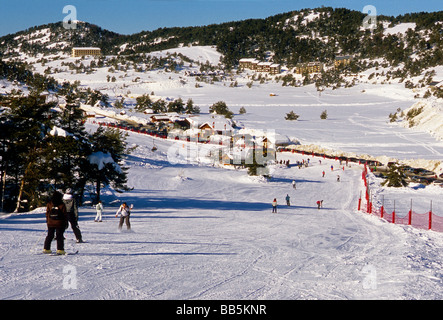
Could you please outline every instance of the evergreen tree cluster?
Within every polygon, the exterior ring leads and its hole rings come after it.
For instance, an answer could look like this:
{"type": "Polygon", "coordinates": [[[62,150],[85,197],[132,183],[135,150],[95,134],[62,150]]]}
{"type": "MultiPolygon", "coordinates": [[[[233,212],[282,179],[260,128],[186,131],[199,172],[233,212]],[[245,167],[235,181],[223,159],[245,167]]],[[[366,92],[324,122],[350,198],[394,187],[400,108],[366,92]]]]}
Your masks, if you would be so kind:
{"type": "MultiPolygon", "coordinates": [[[[118,191],[130,190],[127,186],[127,169],[123,165],[123,155],[128,153],[124,135],[116,129],[101,128],[92,134],[86,132],[84,124],[84,115],[80,107],[80,101],[84,95],[75,86],[54,84],[57,98],[67,101],[63,107],[55,102],[48,102],[42,97],[40,89],[32,86],[35,77],[25,72],[28,82],[24,82],[30,89],[30,94],[24,95],[19,89],[0,96],[0,211],[11,212],[28,211],[45,204],[48,197],[56,190],[71,188],[83,199],[86,186],[91,183],[96,186],[96,201],[99,197],[101,185],[109,185],[118,191]],[[108,163],[101,169],[89,160],[89,156],[96,152],[109,153],[117,166],[108,163]]],[[[9,70],[15,70],[11,65],[9,70]]]]}

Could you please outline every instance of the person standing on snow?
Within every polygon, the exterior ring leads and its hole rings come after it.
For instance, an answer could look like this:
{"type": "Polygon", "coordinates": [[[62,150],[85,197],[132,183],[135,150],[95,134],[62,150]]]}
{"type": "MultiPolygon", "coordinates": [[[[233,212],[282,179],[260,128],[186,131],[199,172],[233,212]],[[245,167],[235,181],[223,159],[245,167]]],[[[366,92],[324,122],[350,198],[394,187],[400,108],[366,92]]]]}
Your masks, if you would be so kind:
{"type": "Polygon", "coordinates": [[[97,222],[102,222],[102,217],[103,207],[102,202],[103,201],[99,200],[97,205],[96,206],[96,217],[94,221],[97,222]]]}
{"type": "Polygon", "coordinates": [[[76,238],[76,242],[79,243],[83,243],[82,236],[81,232],[78,225],[78,208],[75,197],[73,195],[72,189],[68,188],[63,196],[63,201],[66,207],[67,212],[68,216],[68,220],[70,224],[76,238]]]}
{"type": "Polygon", "coordinates": [[[296,189],[296,182],[294,179],[292,182],[293,189],[296,189]]]}
{"type": "Polygon", "coordinates": [[[287,194],[286,198],[287,206],[290,206],[290,196],[287,194]]]}
{"type": "Polygon", "coordinates": [[[129,218],[130,216],[130,209],[127,205],[125,201],[119,208],[117,212],[116,213],[115,217],[119,217],[118,216],[120,213],[121,215],[118,228],[119,228],[120,231],[122,228],[123,222],[125,222],[127,227],[127,230],[131,230],[129,218]]]}
{"type": "Polygon", "coordinates": [[[47,254],[51,253],[51,243],[54,238],[55,233],[57,240],[57,254],[65,254],[64,247],[64,232],[68,225],[68,218],[67,214],[66,207],[63,201],[63,196],[61,192],[55,191],[47,205],[46,212],[46,219],[48,231],[46,239],[45,238],[43,253],[47,254]]]}
{"type": "Polygon", "coordinates": [[[272,208],[273,206],[272,210],[272,213],[277,213],[277,201],[275,197],[272,203],[272,208]]]}

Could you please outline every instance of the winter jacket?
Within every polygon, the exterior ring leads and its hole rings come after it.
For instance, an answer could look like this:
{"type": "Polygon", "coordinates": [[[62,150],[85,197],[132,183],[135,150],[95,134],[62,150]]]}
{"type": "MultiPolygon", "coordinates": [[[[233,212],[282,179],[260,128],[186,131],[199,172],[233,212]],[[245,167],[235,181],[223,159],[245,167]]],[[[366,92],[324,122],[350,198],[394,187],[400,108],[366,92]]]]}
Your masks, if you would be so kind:
{"type": "Polygon", "coordinates": [[[74,197],[70,194],[65,194],[63,197],[63,201],[66,207],[66,210],[68,214],[68,218],[71,220],[78,221],[78,208],[74,197]]]}
{"type": "Polygon", "coordinates": [[[54,206],[52,202],[47,203],[46,215],[46,219],[48,228],[62,228],[62,227],[66,228],[68,224],[68,218],[65,204],[63,203],[57,206],[62,213],[63,218],[59,220],[55,220],[50,217],[50,213],[52,209],[54,206]]]}
{"type": "Polygon", "coordinates": [[[99,202],[96,206],[96,211],[98,212],[102,212],[103,210],[103,205],[100,203],[99,202]]]}
{"type": "Polygon", "coordinates": [[[116,215],[117,217],[120,212],[122,216],[125,217],[130,215],[130,208],[128,206],[124,207],[125,206],[121,205],[116,213],[116,215]]]}

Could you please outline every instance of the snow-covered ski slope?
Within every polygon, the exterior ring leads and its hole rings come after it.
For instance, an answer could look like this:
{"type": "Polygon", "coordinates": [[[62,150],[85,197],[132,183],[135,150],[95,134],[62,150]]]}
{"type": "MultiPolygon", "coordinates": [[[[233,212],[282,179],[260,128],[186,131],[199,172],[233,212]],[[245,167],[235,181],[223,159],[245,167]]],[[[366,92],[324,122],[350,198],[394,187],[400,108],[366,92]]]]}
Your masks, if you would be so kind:
{"type": "MultiPolygon", "coordinates": [[[[86,243],[76,244],[71,229],[66,234],[66,251],[80,250],[75,256],[52,257],[38,254],[42,249],[46,226],[42,209],[26,214],[0,217],[0,299],[287,299],[443,299],[442,234],[389,223],[356,211],[361,185],[362,168],[355,164],[341,171],[336,161],[310,157],[310,167],[302,169],[273,166],[271,181],[249,177],[245,171],[214,167],[206,160],[207,146],[196,144],[155,139],[158,150],[152,153],[153,137],[129,133],[128,142],[139,146],[127,159],[131,192],[120,194],[106,188],[104,222],[94,223],[95,209],[87,206],[80,208],[80,226],[86,243]],[[117,232],[118,221],[114,215],[121,200],[133,205],[132,232],[117,232]],[[278,214],[271,214],[271,202],[276,197],[279,203],[278,214]],[[317,210],[316,200],[324,200],[324,209],[317,210]],[[292,207],[284,206],[287,193],[291,198],[292,207]],[[293,191],[291,184],[295,178],[298,187],[293,191]],[[177,153],[181,159],[170,160],[177,153]]],[[[302,143],[352,153],[416,161],[419,166],[427,166],[426,161],[443,160],[443,143],[426,132],[428,128],[412,129],[388,122],[388,115],[400,108],[404,110],[413,105],[415,92],[405,89],[403,84],[375,84],[363,81],[353,88],[327,89],[319,95],[313,85],[299,88],[287,87],[272,81],[247,87],[248,78],[238,78],[239,87],[229,88],[230,82],[203,83],[196,89],[196,80],[181,73],[153,71],[143,73],[116,71],[117,83],[107,83],[105,70],[100,69],[91,75],[63,72],[53,75],[59,80],[80,80],[81,84],[109,94],[112,102],[120,95],[126,97],[127,113],[131,117],[130,105],[138,95],[154,92],[157,97],[191,99],[205,114],[213,103],[223,100],[247,128],[269,129],[302,143]],[[284,121],[285,114],[292,111],[300,115],[299,121],[284,121]],[[320,120],[320,113],[328,111],[328,120],[320,120]],[[246,115],[237,114],[240,107],[246,107],[246,115]],[[140,82],[131,81],[139,75],[140,82]]],[[[381,188],[377,179],[371,179],[376,204],[383,196],[386,204],[396,200],[396,206],[408,209],[411,198],[416,212],[426,212],[432,199],[435,214],[443,215],[443,188],[418,185],[397,189],[381,188]]],[[[217,55],[208,48],[192,49],[196,60],[217,62],[217,55]]],[[[309,157],[285,153],[277,156],[292,163],[309,157]]],[[[60,61],[52,61],[52,67],[60,67],[60,61]]]]}
{"type": "MultiPolygon", "coordinates": [[[[153,141],[151,137],[130,133],[128,141],[139,146],[127,161],[130,166],[129,183],[135,190],[124,194],[105,193],[104,198],[106,204],[117,198],[134,205],[131,218],[133,232],[117,231],[118,220],[114,216],[117,207],[105,205],[104,222],[94,223],[94,208],[84,207],[80,210],[80,226],[86,243],[76,245],[72,231],[66,233],[66,251],[78,249],[80,253],[74,256],[54,257],[36,254],[42,249],[45,224],[42,210],[0,219],[0,299],[309,299],[442,299],[442,234],[391,224],[355,211],[360,188],[361,168],[355,164],[348,168],[331,170],[330,165],[338,166],[337,162],[325,159],[311,158],[309,168],[273,166],[271,181],[249,177],[245,171],[213,167],[197,161],[195,145],[181,142],[174,146],[171,141],[156,139],[157,152],[151,151],[153,141]],[[189,149],[190,161],[172,164],[167,157],[171,147],[189,149]],[[276,197],[279,205],[277,214],[271,214],[271,201],[276,197]],[[317,210],[316,200],[324,200],[323,209],[317,210]],[[291,207],[284,204],[287,193],[291,198],[291,207]],[[297,183],[295,191],[291,184],[294,179],[297,183]],[[341,182],[336,181],[337,174],[341,176],[341,182]]],[[[309,157],[284,153],[278,157],[295,162],[309,157]]],[[[200,147],[200,155],[207,153],[200,147]]]]}

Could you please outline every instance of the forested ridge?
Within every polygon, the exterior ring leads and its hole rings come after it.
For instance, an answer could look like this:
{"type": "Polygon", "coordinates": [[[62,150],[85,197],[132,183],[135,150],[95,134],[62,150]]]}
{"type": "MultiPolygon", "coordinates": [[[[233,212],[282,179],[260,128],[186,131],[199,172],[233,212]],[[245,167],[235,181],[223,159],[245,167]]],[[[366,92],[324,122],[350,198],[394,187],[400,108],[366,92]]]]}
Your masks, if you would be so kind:
{"type": "Polygon", "coordinates": [[[358,55],[363,59],[385,58],[393,65],[407,61],[412,52],[423,52],[430,49],[437,49],[438,57],[434,59],[441,61],[443,11],[430,13],[413,13],[394,17],[378,16],[378,27],[372,31],[361,27],[366,15],[362,12],[341,8],[322,7],[314,9],[307,9],[279,14],[263,19],[252,19],[204,26],[163,28],[151,31],[144,31],[130,35],[123,35],[103,29],[90,23],[78,23],[76,30],[64,30],[61,22],[30,28],[20,32],[0,38],[0,55],[7,57],[18,55],[17,51],[35,55],[39,53],[55,54],[61,51],[68,53],[73,46],[96,46],[101,48],[104,54],[120,54],[125,55],[149,52],[173,48],[183,45],[215,45],[218,51],[223,54],[223,63],[228,67],[236,66],[241,57],[252,57],[265,60],[271,54],[273,61],[292,67],[301,62],[313,61],[331,62],[337,53],[358,55]],[[398,35],[384,34],[386,24],[390,27],[401,23],[415,23],[417,28],[409,30],[404,37],[398,35]],[[38,30],[49,29],[51,35],[43,41],[30,41],[38,39],[38,30]]]}

